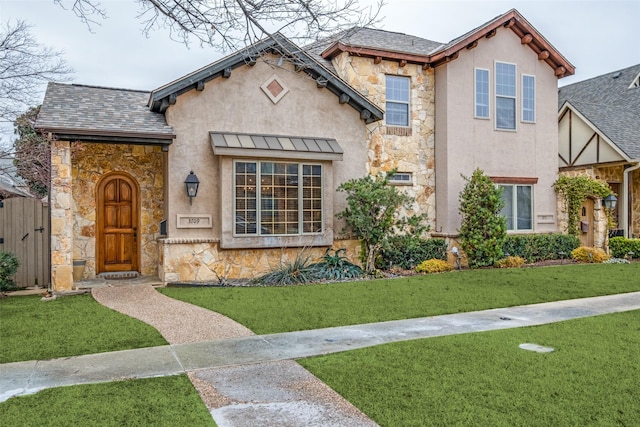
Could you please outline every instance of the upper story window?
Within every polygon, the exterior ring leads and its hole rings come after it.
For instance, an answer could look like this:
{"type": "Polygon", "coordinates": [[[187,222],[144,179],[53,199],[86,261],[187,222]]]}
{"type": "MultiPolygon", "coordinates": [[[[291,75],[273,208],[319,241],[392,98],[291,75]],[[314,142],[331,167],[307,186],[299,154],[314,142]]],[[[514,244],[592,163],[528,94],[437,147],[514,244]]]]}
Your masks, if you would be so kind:
{"type": "Polygon", "coordinates": [[[475,118],[489,118],[489,98],[490,100],[489,91],[489,70],[485,69],[475,68],[475,118]]]}
{"type": "Polygon", "coordinates": [[[527,75],[522,75],[522,121],[525,122],[531,123],[535,122],[535,76],[527,75]]]}
{"type": "Polygon", "coordinates": [[[516,68],[515,64],[495,62],[495,71],[496,119],[496,128],[506,130],[516,130],[516,68]]]}
{"type": "Polygon", "coordinates": [[[234,235],[240,236],[283,235],[297,235],[322,232],[323,217],[322,182],[322,166],[318,164],[308,164],[262,161],[235,161],[234,166],[234,235]]]}
{"type": "Polygon", "coordinates": [[[409,126],[409,110],[410,88],[410,78],[408,77],[386,75],[386,111],[385,116],[387,125],[394,126],[409,126]]]}
{"type": "Polygon", "coordinates": [[[507,230],[512,231],[529,231],[533,230],[533,185],[519,185],[502,184],[499,186],[503,189],[502,198],[506,202],[500,214],[506,218],[507,226],[507,230]]]}

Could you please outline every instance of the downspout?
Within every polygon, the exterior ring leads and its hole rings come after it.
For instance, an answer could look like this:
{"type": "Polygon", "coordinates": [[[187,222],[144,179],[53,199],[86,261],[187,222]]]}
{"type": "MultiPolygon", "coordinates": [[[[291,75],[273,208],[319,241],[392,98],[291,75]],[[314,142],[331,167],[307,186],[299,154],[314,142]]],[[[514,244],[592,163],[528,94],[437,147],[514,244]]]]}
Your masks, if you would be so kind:
{"type": "Polygon", "coordinates": [[[636,170],[640,169],[640,160],[638,160],[635,166],[625,169],[623,175],[623,188],[622,192],[624,196],[623,198],[624,202],[624,214],[623,218],[625,219],[624,236],[630,239],[631,235],[631,231],[633,212],[630,208],[631,197],[630,194],[630,185],[631,173],[636,170]]]}

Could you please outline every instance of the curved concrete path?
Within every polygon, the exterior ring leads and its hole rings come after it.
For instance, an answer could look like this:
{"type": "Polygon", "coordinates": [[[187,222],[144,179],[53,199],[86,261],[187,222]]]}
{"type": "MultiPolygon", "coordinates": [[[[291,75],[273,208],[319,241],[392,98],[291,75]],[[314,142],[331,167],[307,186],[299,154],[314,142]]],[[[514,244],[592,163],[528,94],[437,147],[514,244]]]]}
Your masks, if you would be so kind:
{"type": "MultiPolygon", "coordinates": [[[[318,394],[333,390],[321,388],[298,389],[310,379],[305,374],[311,375],[292,361],[298,358],[331,353],[399,341],[455,334],[538,325],[584,317],[640,309],[640,292],[572,300],[405,320],[258,336],[250,336],[88,355],[44,361],[19,362],[0,365],[0,402],[16,395],[31,393],[50,387],[111,381],[130,378],[153,377],[189,373],[195,384],[202,381],[213,389],[204,398],[218,426],[276,425],[283,426],[332,425],[341,426],[376,425],[363,415],[348,404],[339,414],[331,414],[320,402],[318,394]],[[283,382],[287,377],[294,379],[291,383],[283,382]]],[[[346,403],[338,395],[337,408],[346,403]]],[[[327,401],[336,398],[334,393],[327,401]]]]}

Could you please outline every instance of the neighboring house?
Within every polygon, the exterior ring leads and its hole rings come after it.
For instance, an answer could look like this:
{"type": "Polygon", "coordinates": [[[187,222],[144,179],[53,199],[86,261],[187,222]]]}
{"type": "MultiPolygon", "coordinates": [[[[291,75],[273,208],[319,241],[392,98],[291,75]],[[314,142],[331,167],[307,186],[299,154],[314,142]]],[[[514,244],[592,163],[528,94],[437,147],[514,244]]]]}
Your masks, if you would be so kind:
{"type": "Polygon", "coordinates": [[[458,194],[475,168],[481,168],[505,189],[506,215],[511,232],[557,232],[556,197],[551,185],[557,177],[557,79],[573,73],[572,67],[515,9],[447,44],[380,30],[356,28],[301,49],[279,34],[150,92],[73,85],[49,84],[36,127],[56,136],[52,149],[52,281],[56,290],[72,289],[71,268],[73,259],[87,259],[86,277],[113,272],[132,271],[147,275],[157,274],[166,282],[254,276],[304,248],[347,247],[354,257],[359,243],[341,236],[342,224],[334,215],[345,207],[345,196],[335,190],[345,180],[397,169],[393,182],[417,199],[412,210],[429,214],[432,234],[455,239],[459,225],[458,194]],[[196,197],[188,197],[184,182],[193,180],[192,170],[200,181],[196,197]]]}
{"type": "MultiPolygon", "coordinates": [[[[640,237],[640,64],[563,87],[558,90],[559,122],[559,161],[560,173],[572,175],[584,174],[607,182],[619,199],[614,215],[619,228],[612,234],[621,234],[628,237],[640,237]]],[[[584,224],[583,243],[590,246],[603,247],[606,239],[606,218],[599,201],[587,200],[582,211],[584,224]]]]}
{"type": "Polygon", "coordinates": [[[5,198],[16,197],[33,197],[29,192],[26,185],[17,177],[15,168],[12,158],[0,158],[0,200],[5,198]]]}

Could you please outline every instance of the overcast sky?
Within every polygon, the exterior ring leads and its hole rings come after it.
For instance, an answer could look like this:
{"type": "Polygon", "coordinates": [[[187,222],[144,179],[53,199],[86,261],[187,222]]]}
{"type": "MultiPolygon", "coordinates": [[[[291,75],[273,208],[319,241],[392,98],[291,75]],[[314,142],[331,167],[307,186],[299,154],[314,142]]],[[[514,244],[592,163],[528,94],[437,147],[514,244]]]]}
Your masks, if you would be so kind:
{"type": "MultiPolygon", "coordinates": [[[[410,34],[440,42],[447,42],[515,7],[553,45],[576,67],[576,75],[559,80],[560,86],[640,63],[639,31],[640,21],[640,0],[609,0],[589,1],[567,0],[458,1],[448,0],[386,0],[387,4],[382,11],[383,21],[377,26],[386,30],[410,34]]],[[[69,10],[64,9],[50,0],[0,0],[0,21],[21,19],[32,25],[32,33],[41,44],[64,52],[64,57],[74,70],[73,83],[135,89],[152,90],[222,57],[220,53],[194,44],[188,49],[184,45],[169,39],[168,32],[156,31],[145,37],[141,31],[142,25],[136,18],[139,7],[134,0],[100,0],[110,17],[93,29],[93,33],[69,10]]],[[[359,0],[363,4],[373,4],[375,0],[359,0]]],[[[63,0],[63,4],[71,4],[72,0],[63,0]]]]}

